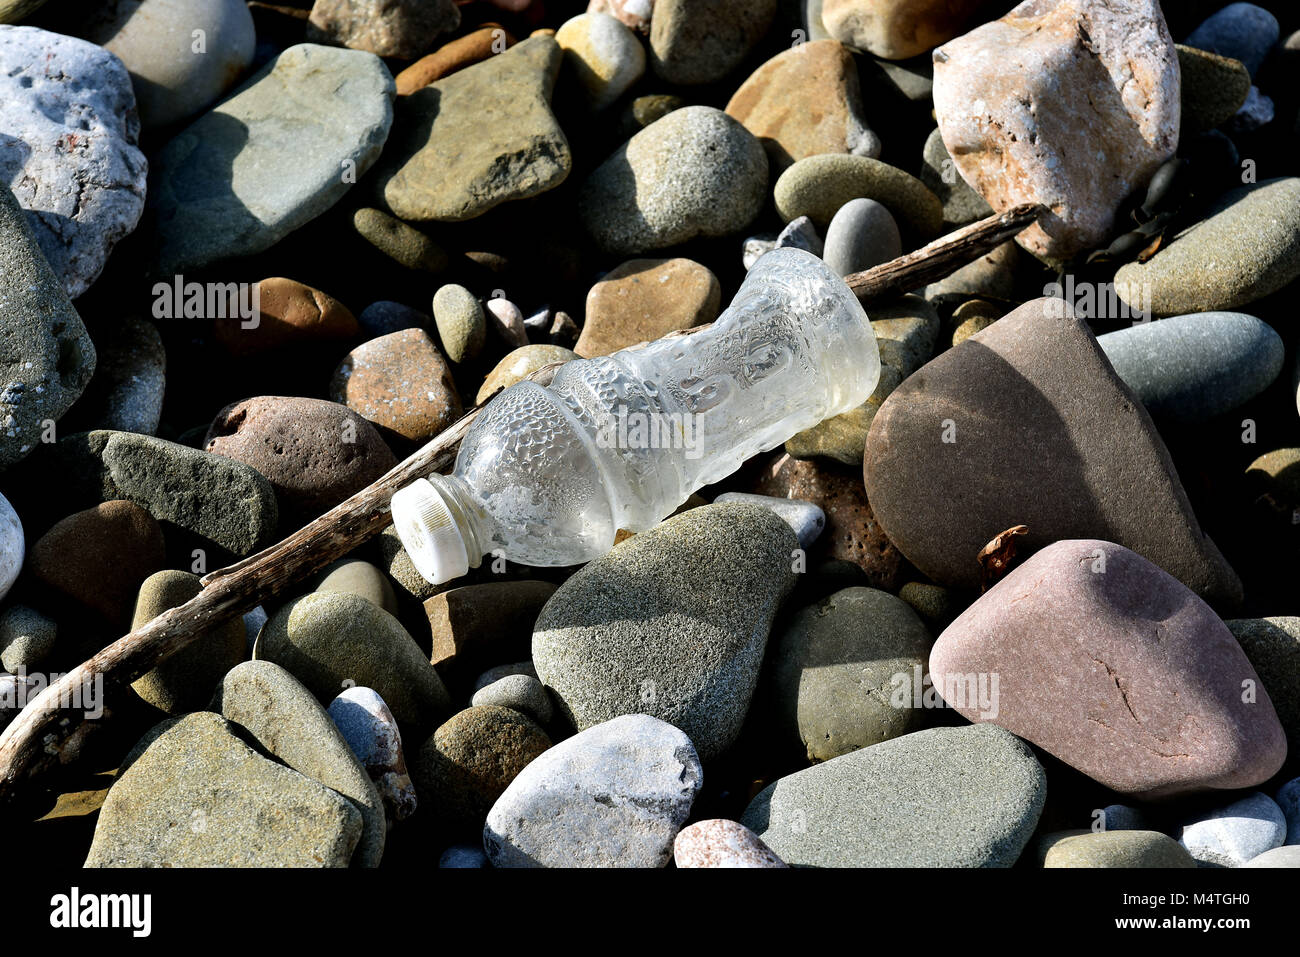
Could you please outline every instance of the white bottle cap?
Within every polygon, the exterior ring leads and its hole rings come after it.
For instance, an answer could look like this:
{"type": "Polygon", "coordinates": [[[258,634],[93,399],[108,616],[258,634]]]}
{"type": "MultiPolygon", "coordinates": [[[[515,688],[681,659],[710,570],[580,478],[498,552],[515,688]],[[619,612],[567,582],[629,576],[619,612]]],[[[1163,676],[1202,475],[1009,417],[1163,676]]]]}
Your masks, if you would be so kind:
{"type": "Polygon", "coordinates": [[[465,541],[456,521],[443,496],[435,485],[426,479],[419,479],[395,493],[391,500],[391,511],[397,532],[412,563],[421,576],[433,584],[440,584],[465,575],[469,569],[469,558],[465,541]]]}

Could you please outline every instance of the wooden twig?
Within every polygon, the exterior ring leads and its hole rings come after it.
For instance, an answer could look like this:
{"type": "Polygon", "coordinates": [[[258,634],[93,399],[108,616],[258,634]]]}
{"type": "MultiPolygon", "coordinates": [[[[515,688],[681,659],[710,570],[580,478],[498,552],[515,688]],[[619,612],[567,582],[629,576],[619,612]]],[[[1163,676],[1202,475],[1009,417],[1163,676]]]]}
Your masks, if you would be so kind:
{"type": "Polygon", "coordinates": [[[950,275],[954,271],[1003,244],[1034,223],[1049,210],[1040,204],[1023,204],[956,230],[915,251],[870,269],[847,276],[845,281],[862,302],[886,299],[912,291],[950,275]]]}
{"type": "MultiPolygon", "coordinates": [[[[97,677],[102,678],[104,699],[123,692],[125,687],[214,626],[250,610],[358,547],[391,523],[389,505],[392,494],[416,478],[451,467],[463,437],[481,412],[481,404],[385,475],[274,546],[203,577],[203,590],[189,601],[158,616],[117,641],[46,688],[0,733],[0,801],[11,800],[21,781],[55,765],[74,762],[87,729],[61,714],[60,701],[74,701],[73,690],[88,686],[97,677]]],[[[963,228],[897,260],[845,278],[863,302],[889,298],[940,278],[999,245],[1033,222],[1044,208],[1024,205],[963,228]]],[[[544,385],[550,382],[558,363],[536,371],[529,378],[544,385]]]]}

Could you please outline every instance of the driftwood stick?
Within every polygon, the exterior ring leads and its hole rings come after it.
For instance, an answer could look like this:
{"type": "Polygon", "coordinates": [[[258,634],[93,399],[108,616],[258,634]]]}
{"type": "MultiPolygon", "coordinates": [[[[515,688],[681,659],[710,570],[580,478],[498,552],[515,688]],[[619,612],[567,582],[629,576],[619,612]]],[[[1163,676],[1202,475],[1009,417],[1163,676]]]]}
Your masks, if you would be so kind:
{"type": "MultiPolygon", "coordinates": [[[[60,702],[74,701],[73,692],[101,677],[105,700],[124,691],[124,687],[191,643],[203,632],[260,604],[356,548],[391,523],[389,505],[392,494],[416,478],[451,467],[462,439],[481,411],[480,405],[372,484],[273,546],[203,577],[203,590],[187,603],[167,611],[113,643],[42,691],[0,735],[0,802],[11,800],[22,781],[46,769],[75,761],[91,723],[61,716],[60,702]]],[[[890,298],[940,278],[991,250],[1035,221],[1046,210],[1038,206],[1021,206],[965,227],[889,263],[845,278],[862,302],[890,298]]],[[[535,371],[529,378],[544,385],[551,381],[558,364],[535,371]]]]}
{"type": "Polygon", "coordinates": [[[881,300],[906,293],[943,278],[1009,240],[1035,222],[1049,210],[1040,204],[1023,204],[963,227],[936,240],[917,250],[867,270],[846,276],[845,281],[862,302],[881,300]]]}

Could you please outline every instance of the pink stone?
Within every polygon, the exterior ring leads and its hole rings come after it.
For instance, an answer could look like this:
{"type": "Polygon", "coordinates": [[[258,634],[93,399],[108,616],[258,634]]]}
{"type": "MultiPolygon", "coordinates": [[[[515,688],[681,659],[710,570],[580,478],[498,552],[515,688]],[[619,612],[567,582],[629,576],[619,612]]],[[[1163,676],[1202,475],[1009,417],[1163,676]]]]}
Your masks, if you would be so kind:
{"type": "Polygon", "coordinates": [[[1121,201],[1145,186],[1157,168],[1175,154],[1179,138],[1180,76],[1176,51],[1157,0],[1026,0],[1007,14],[934,50],[934,104],[942,139],[962,177],[999,212],[1021,203],[1038,202],[1052,212],[1017,237],[1022,247],[1048,260],[1064,260],[1081,251],[1102,245],[1110,236],[1121,201]]]}
{"type": "Polygon", "coordinates": [[[629,27],[643,34],[649,34],[653,10],[654,0],[591,0],[586,11],[590,13],[604,13],[614,16],[629,27]]]}
{"type": "Polygon", "coordinates": [[[698,822],[680,831],[674,841],[674,862],[678,868],[784,868],[788,866],[751,830],[738,822],[724,819],[712,819],[698,822]]]}
{"type": "Polygon", "coordinates": [[[936,688],[947,702],[972,721],[991,720],[1117,792],[1150,800],[1209,789],[1239,789],[1261,785],[1282,766],[1288,746],[1270,698],[1232,633],[1203,601],[1165,571],[1120,545],[1092,539],[1060,540],[1034,555],[973,604],[942,633],[930,655],[930,672],[936,688]]]}

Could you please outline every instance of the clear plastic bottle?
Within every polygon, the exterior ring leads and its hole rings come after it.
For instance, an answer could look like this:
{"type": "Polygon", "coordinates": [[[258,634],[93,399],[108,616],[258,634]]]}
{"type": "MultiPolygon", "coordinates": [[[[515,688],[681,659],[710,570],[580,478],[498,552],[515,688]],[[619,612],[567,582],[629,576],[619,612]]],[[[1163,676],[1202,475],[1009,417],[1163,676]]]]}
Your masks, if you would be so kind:
{"type": "Polygon", "coordinates": [[[880,369],[877,342],[866,313],[844,281],[815,256],[795,248],[779,248],[755,263],[731,304],[711,328],[691,335],[669,337],[602,357],[571,361],[559,369],[549,387],[521,381],[491,400],[463,439],[452,473],[422,478],[394,494],[391,505],[396,529],[416,569],[433,584],[449,581],[478,566],[483,555],[498,551],[512,561],[537,566],[579,564],[612,549],[617,530],[644,531],[671,513],[694,491],[734,472],[751,456],[773,448],[824,419],[862,405],[876,387],[880,369]]]}

